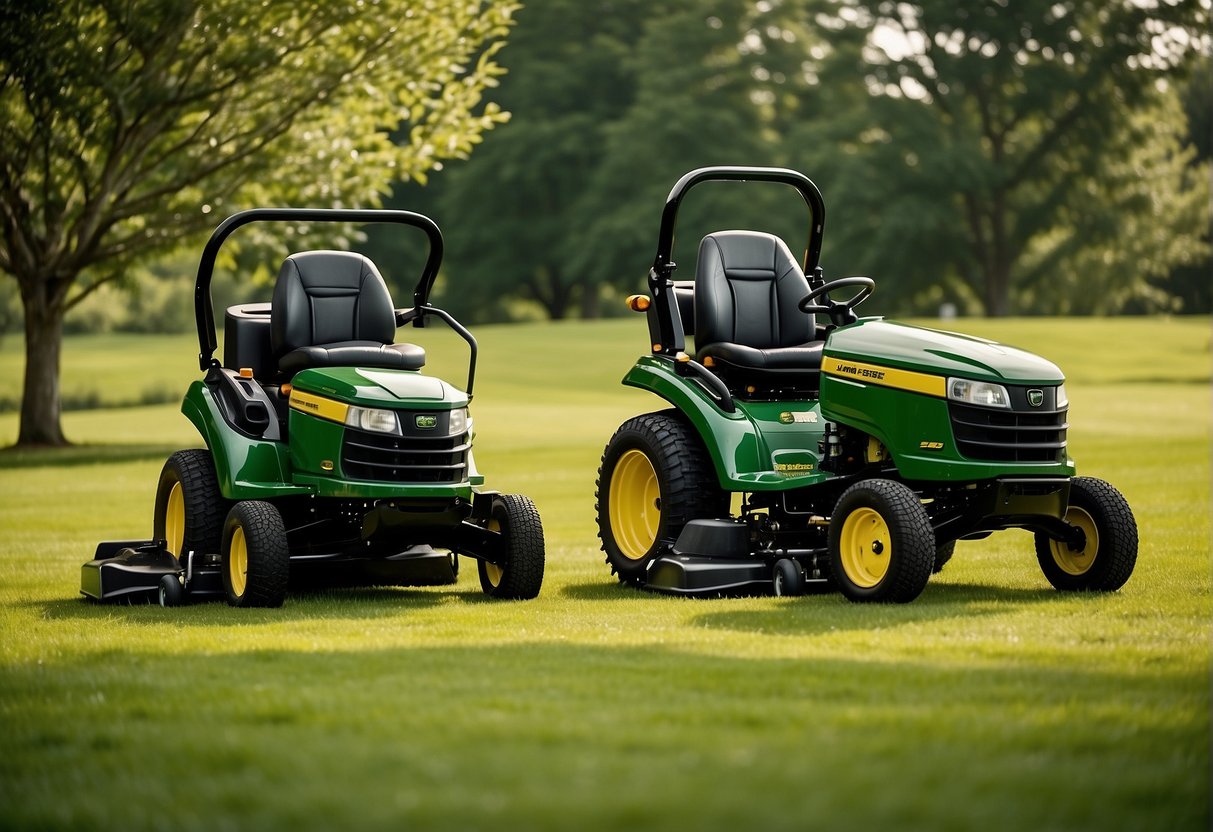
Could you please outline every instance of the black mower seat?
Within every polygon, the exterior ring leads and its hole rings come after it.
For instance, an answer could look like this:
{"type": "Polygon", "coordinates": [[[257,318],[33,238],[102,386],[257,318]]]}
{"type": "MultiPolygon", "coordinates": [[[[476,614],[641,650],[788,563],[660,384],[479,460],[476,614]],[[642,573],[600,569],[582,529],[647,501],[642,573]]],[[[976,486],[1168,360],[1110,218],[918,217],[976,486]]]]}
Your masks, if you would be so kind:
{"type": "Polygon", "coordinates": [[[700,244],[695,284],[695,336],[698,360],[706,365],[741,375],[742,379],[776,383],[784,381],[815,386],[820,369],[824,340],[818,340],[815,317],[799,310],[798,304],[809,292],[808,281],[784,242],[772,234],[749,231],[722,231],[707,235],[700,244]]]}
{"type": "Polygon", "coordinates": [[[425,363],[425,350],[416,344],[392,344],[396,327],[395,313],[386,284],[374,264],[364,256],[355,252],[312,251],[290,255],[282,265],[275,287],[271,309],[271,347],[280,372],[288,377],[305,368],[345,366],[410,370],[420,369],[425,363]]]}

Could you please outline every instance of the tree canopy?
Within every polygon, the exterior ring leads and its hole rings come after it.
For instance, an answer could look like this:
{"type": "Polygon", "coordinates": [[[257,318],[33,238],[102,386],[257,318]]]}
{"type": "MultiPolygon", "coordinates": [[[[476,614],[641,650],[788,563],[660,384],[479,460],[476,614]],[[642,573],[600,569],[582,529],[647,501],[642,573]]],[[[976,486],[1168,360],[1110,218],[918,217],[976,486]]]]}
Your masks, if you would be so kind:
{"type": "Polygon", "coordinates": [[[1185,133],[1173,86],[1195,59],[1207,25],[1207,11],[1195,2],[1134,3],[1099,0],[983,0],[960,4],[942,0],[846,2],[813,17],[817,25],[850,33],[822,62],[820,85],[846,90],[863,106],[845,108],[843,119],[805,119],[792,133],[799,163],[828,170],[826,181],[852,199],[841,232],[850,249],[868,248],[859,258],[872,271],[891,269],[912,286],[952,284],[952,293],[971,296],[988,315],[1034,308],[1066,311],[1115,311],[1130,292],[1099,267],[1109,253],[1130,280],[1207,254],[1194,206],[1207,199],[1207,174],[1188,170],[1193,154],[1178,144],[1185,133]],[[1102,306],[1081,301],[1097,286],[1115,290],[1102,306]],[[1153,241],[1150,227],[1181,231],[1182,240],[1153,241]],[[1059,289],[1079,303],[1059,305],[1059,289]],[[1088,281],[1091,268],[1106,274],[1088,281]],[[831,158],[823,149],[841,149],[831,158]]]}
{"type": "MultiPolygon", "coordinates": [[[[1084,313],[1177,308],[1164,285],[1179,266],[1208,262],[1208,165],[1193,151],[1180,96],[1194,64],[1208,53],[1207,4],[1185,0],[1140,3],[1129,0],[974,0],[871,0],[725,0],[708,8],[692,0],[553,0],[520,11],[518,29],[500,58],[512,72],[495,94],[515,118],[467,163],[454,164],[437,182],[436,194],[421,196],[453,229],[449,271],[456,283],[491,286],[495,300],[511,296],[537,300],[554,318],[569,314],[575,299],[592,311],[602,286],[638,290],[649,263],[664,195],[682,172],[702,164],[788,165],[804,171],[822,187],[828,209],[823,261],[829,274],[867,273],[879,280],[881,296],[901,310],[923,311],[946,301],[986,315],[1049,311],[1084,313]]],[[[681,260],[692,258],[701,220],[777,231],[796,249],[803,234],[803,208],[760,186],[697,188],[680,215],[681,260]]]]}
{"type": "Polygon", "coordinates": [[[0,7],[0,269],[18,280],[24,311],[27,359],[19,444],[61,443],[57,385],[60,334],[64,312],[138,262],[165,254],[217,224],[221,217],[239,208],[286,203],[313,206],[376,205],[392,183],[404,179],[422,180],[444,160],[466,156],[484,133],[506,117],[482,92],[503,72],[494,57],[510,27],[517,4],[508,0],[434,0],[423,6],[406,0],[331,3],[320,0],[265,0],[256,4],[226,0],[72,0],[44,5],[7,0],[0,7]]]}

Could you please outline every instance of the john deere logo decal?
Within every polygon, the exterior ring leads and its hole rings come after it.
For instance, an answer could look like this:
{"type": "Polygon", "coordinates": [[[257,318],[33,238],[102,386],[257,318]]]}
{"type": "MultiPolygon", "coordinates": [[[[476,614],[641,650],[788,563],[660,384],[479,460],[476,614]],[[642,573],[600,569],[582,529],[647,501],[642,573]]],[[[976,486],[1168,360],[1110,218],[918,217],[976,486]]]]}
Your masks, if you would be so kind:
{"type": "Polygon", "coordinates": [[[416,427],[420,429],[432,429],[436,427],[437,423],[437,417],[434,415],[417,415],[415,418],[416,427]]]}
{"type": "Polygon", "coordinates": [[[1039,407],[1043,404],[1044,398],[1044,394],[1043,390],[1037,389],[1028,389],[1027,394],[1029,404],[1034,407],[1039,407]]]}
{"type": "Polygon", "coordinates": [[[802,411],[794,412],[784,411],[779,414],[779,421],[784,424],[803,423],[818,423],[818,415],[816,411],[802,411]]]}

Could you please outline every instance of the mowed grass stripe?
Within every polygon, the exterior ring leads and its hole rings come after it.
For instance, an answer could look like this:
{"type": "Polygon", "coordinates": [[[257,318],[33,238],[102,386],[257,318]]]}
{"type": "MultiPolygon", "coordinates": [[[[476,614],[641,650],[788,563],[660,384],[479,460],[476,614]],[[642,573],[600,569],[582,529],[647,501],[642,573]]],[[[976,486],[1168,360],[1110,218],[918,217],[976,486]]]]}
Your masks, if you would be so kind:
{"type": "MultiPolygon", "coordinates": [[[[175,609],[93,606],[77,598],[79,569],[99,540],[148,535],[156,476],[168,450],[200,444],[175,405],[71,413],[64,428],[82,447],[66,453],[0,457],[0,827],[63,829],[369,828],[670,829],[1207,829],[1209,825],[1209,319],[958,321],[949,325],[1042,353],[1066,370],[1072,404],[1070,440],[1081,473],[1109,479],[1130,498],[1142,532],[1138,569],[1123,591],[1110,596],[1062,596],[1049,588],[1035,563],[1030,534],[1013,532],[960,544],[955,560],[905,607],[857,607],[834,595],[695,601],[634,592],[614,585],[595,539],[592,486],[602,447],[620,420],[663,404],[618,383],[646,340],[640,317],[601,323],[483,328],[476,395],[477,461],[492,487],[528,493],[543,513],[550,562],[542,595],[532,602],[485,601],[468,561],[456,587],[333,591],[291,595],[282,610],[245,612],[214,603],[175,609]]],[[[106,381],[115,401],[130,401],[170,348],[185,350],[185,369],[165,380],[184,393],[197,345],[185,338],[126,343],[116,354],[126,370],[106,381]]],[[[431,347],[431,365],[460,382],[463,352],[444,360],[431,347]]],[[[15,416],[0,415],[0,440],[16,437],[15,416]]],[[[6,381],[13,342],[6,341],[0,359],[6,381]]],[[[73,377],[68,339],[64,384],[73,377]]]]}

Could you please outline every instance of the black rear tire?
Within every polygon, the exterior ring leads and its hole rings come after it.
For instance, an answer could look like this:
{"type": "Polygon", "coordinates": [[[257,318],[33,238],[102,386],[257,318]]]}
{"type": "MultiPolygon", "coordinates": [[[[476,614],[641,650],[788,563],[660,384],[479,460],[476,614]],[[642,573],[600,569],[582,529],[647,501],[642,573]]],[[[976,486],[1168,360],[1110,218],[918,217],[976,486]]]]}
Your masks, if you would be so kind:
{"type": "Polygon", "coordinates": [[[218,483],[212,455],[207,449],[190,449],[173,452],[162,468],[156,494],[153,523],[153,539],[166,540],[168,550],[182,561],[190,550],[200,554],[213,554],[218,552],[225,517],[232,503],[222,496],[218,483]]]}
{"type": "Polygon", "coordinates": [[[729,516],[730,495],[720,488],[711,459],[696,429],[678,412],[673,410],[641,415],[624,422],[605,447],[596,485],[596,506],[599,535],[606,560],[621,582],[641,584],[650,561],[669,550],[688,521],[699,519],[722,518],[729,516]]]}
{"type": "Polygon", "coordinates": [[[1077,550],[1040,532],[1035,535],[1035,545],[1038,561],[1045,576],[1057,590],[1114,592],[1126,583],[1134,570],[1138,549],[1138,530],[1131,508],[1121,493],[1108,483],[1097,478],[1077,477],[1072,480],[1066,521],[1082,529],[1085,535],[1084,547],[1077,550]]]}
{"type": "Polygon", "coordinates": [[[541,518],[533,502],[523,495],[501,494],[494,496],[489,527],[502,533],[506,551],[506,563],[494,564],[478,560],[478,571],[482,590],[492,598],[521,600],[535,598],[541,590],[545,567],[545,545],[541,518]]]}
{"type": "Polygon", "coordinates": [[[902,483],[883,479],[868,479],[856,483],[843,492],[837,504],[829,526],[829,546],[831,574],[834,582],[848,599],[859,602],[866,601],[904,603],[914,600],[924,589],[930,577],[936,556],[935,538],[928,514],[916,494],[902,483]]]}
{"type": "Polygon", "coordinates": [[[289,572],[289,554],[282,516],[274,505],[263,501],[241,501],[234,505],[228,515],[223,530],[221,551],[221,570],[229,604],[239,607],[280,607],[287,592],[289,572]]]}

